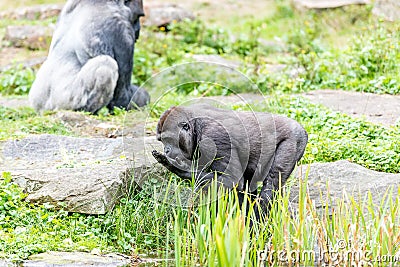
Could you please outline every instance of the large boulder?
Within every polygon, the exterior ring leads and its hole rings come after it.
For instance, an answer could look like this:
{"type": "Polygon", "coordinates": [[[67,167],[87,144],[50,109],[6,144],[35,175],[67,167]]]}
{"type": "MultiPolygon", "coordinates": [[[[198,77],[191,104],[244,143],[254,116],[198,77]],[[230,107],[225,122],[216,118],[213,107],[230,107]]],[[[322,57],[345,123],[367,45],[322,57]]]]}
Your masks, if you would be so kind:
{"type": "Polygon", "coordinates": [[[158,27],[165,26],[174,22],[178,22],[186,19],[190,19],[190,20],[194,19],[194,15],[189,11],[178,5],[169,3],[152,3],[144,5],[145,11],[145,16],[143,19],[143,26],[149,26],[158,27]]]}
{"type": "Polygon", "coordinates": [[[376,15],[381,17],[389,21],[396,21],[400,20],[400,1],[398,0],[376,0],[375,3],[374,7],[372,12],[376,15]]]}
{"type": "MultiPolygon", "coordinates": [[[[326,206],[326,204],[335,205],[336,200],[343,199],[344,193],[353,198],[360,203],[371,193],[372,199],[374,204],[379,204],[382,199],[388,190],[393,190],[393,198],[395,198],[400,187],[400,174],[383,173],[367,169],[359,165],[345,160],[341,160],[333,163],[314,163],[308,166],[304,164],[298,168],[297,177],[301,177],[302,181],[307,180],[307,191],[311,200],[312,200],[318,210],[323,210],[326,206]],[[331,199],[331,203],[327,203],[327,199],[331,199]]],[[[291,189],[291,200],[295,209],[298,205],[299,182],[295,184],[291,189]]],[[[345,201],[349,201],[349,198],[345,199],[345,201]]]]}
{"type": "Polygon", "coordinates": [[[36,203],[51,203],[65,208],[69,211],[90,214],[103,214],[111,209],[122,195],[132,189],[132,185],[136,184],[141,185],[148,173],[156,169],[158,165],[154,165],[155,161],[150,152],[154,148],[161,150],[160,143],[154,137],[134,138],[79,138],[50,135],[38,135],[19,140],[13,140],[2,144],[2,156],[0,160],[0,172],[10,172],[15,182],[23,188],[28,195],[27,200],[36,203]]]}
{"type": "Polygon", "coordinates": [[[370,93],[345,91],[339,90],[317,90],[315,91],[311,91],[303,94],[303,96],[312,102],[324,105],[336,111],[343,112],[350,116],[365,118],[368,121],[388,126],[400,123],[400,96],[396,95],[381,95],[370,93]]]}

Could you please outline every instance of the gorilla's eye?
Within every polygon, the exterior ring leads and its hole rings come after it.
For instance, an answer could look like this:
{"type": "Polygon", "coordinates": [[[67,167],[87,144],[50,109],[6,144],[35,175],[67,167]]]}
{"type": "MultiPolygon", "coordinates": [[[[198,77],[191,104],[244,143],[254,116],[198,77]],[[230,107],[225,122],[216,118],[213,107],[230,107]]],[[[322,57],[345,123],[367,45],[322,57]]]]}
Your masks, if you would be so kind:
{"type": "Polygon", "coordinates": [[[131,0],[130,0],[125,0],[124,2],[126,6],[130,1],[131,3],[131,0]]]}
{"type": "Polygon", "coordinates": [[[184,122],[180,123],[180,124],[183,130],[188,131],[190,128],[189,124],[185,122],[184,122]]]}

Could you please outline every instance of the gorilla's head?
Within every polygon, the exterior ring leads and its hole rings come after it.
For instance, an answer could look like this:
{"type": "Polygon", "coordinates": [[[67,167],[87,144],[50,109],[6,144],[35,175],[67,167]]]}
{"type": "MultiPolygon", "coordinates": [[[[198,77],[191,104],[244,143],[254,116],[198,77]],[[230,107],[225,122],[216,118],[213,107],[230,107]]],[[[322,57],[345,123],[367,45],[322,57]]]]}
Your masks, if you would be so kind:
{"type": "Polygon", "coordinates": [[[140,32],[140,27],[141,29],[140,22],[140,17],[142,17],[146,14],[144,14],[144,10],[142,0],[125,0],[124,2],[125,6],[126,6],[130,9],[131,13],[131,22],[133,26],[135,32],[135,36],[136,40],[139,38],[140,32]]]}
{"type": "Polygon", "coordinates": [[[183,170],[190,169],[191,163],[194,158],[194,155],[198,144],[199,128],[197,124],[200,123],[181,107],[172,107],[163,113],[157,125],[157,140],[161,141],[164,145],[164,152],[170,163],[183,170]]]}

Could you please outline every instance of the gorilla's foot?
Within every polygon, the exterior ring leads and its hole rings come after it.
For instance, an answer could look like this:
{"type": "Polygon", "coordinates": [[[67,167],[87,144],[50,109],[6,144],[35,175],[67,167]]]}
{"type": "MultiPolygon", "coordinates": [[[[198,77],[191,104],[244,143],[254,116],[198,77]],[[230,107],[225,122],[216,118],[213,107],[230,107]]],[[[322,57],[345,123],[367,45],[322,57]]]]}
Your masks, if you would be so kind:
{"type": "Polygon", "coordinates": [[[134,109],[136,108],[145,106],[149,104],[150,100],[150,96],[148,92],[142,88],[139,88],[133,85],[130,87],[136,87],[134,93],[128,106],[128,109],[134,109]]]}

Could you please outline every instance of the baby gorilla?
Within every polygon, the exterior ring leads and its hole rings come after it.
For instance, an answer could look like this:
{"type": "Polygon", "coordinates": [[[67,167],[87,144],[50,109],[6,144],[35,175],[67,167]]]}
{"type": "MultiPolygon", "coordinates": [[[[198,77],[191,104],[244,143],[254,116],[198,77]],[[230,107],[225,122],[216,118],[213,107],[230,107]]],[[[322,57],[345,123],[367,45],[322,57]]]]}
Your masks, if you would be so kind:
{"type": "Polygon", "coordinates": [[[228,188],[236,188],[240,193],[248,189],[251,194],[259,196],[261,210],[267,212],[274,194],[286,181],[297,163],[303,155],[308,139],[307,131],[297,122],[287,117],[265,113],[224,110],[208,105],[196,104],[188,107],[172,107],[163,113],[157,125],[157,139],[164,144],[164,154],[153,150],[153,156],[169,170],[182,178],[195,180],[196,187],[208,187],[212,179],[216,177],[217,183],[228,188]],[[262,183],[261,190],[258,194],[258,183],[262,183]]]}
{"type": "Polygon", "coordinates": [[[149,101],[149,95],[146,91],[131,84],[135,41],[139,38],[140,26],[140,17],[144,15],[143,11],[142,0],[68,0],[59,17],[52,41],[47,59],[38,72],[29,94],[30,102],[37,111],[60,109],[81,110],[96,113],[105,105],[111,110],[116,107],[129,109],[146,105],[149,101]]]}

